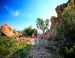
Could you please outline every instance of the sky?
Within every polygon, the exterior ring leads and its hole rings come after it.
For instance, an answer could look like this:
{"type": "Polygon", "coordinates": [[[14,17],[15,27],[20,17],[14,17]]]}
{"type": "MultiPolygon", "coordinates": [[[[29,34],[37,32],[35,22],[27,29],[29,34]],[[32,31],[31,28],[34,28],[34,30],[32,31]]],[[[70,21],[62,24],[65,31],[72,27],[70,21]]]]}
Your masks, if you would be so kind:
{"type": "Polygon", "coordinates": [[[23,30],[23,29],[28,27],[31,26],[34,28],[36,28],[36,20],[37,18],[41,18],[45,20],[46,19],[50,19],[52,15],[53,16],[57,16],[56,11],[55,13],[55,8],[59,5],[67,2],[69,0],[0,0],[0,26],[4,24],[5,23],[6,23],[12,27],[13,28],[17,30],[18,31],[23,30]]]}

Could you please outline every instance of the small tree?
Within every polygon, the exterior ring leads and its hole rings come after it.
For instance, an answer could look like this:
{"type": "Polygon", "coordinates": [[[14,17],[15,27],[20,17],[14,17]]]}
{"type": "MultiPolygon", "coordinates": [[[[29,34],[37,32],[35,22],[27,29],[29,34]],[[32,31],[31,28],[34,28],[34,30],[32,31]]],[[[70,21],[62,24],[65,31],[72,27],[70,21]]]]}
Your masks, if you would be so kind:
{"type": "Polygon", "coordinates": [[[44,19],[38,18],[37,19],[36,24],[37,28],[42,30],[44,35],[44,32],[48,29],[49,23],[49,19],[46,19],[46,21],[42,20],[44,19]]]}
{"type": "Polygon", "coordinates": [[[30,36],[31,37],[35,31],[35,29],[33,29],[30,27],[27,28],[23,30],[23,35],[26,36],[30,36]]]}

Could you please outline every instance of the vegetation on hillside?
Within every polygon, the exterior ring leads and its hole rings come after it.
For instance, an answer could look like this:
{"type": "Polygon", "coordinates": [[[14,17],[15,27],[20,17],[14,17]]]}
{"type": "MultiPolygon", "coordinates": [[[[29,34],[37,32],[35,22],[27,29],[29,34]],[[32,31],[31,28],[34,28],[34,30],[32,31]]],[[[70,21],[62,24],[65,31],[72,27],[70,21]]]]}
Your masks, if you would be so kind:
{"type": "Polygon", "coordinates": [[[22,43],[17,43],[15,39],[16,38],[11,37],[3,36],[1,30],[0,31],[0,58],[23,58],[27,57],[25,58],[30,57],[28,55],[29,45],[26,45],[26,43],[20,44],[22,43]]]}
{"type": "MultiPolygon", "coordinates": [[[[75,12],[74,14],[75,10],[75,0],[70,0],[65,4],[62,5],[65,7],[63,13],[61,13],[62,21],[61,25],[55,25],[55,28],[57,35],[55,38],[55,40],[51,40],[49,41],[50,45],[52,44],[52,46],[50,47],[51,50],[51,47],[53,48],[52,49],[51,52],[54,48],[54,53],[56,53],[56,57],[54,58],[71,58],[69,57],[73,58],[74,57],[75,58],[75,12]]],[[[26,45],[25,42],[21,42],[24,44],[18,43],[16,42],[14,38],[5,36],[2,36],[1,27],[0,30],[0,58],[29,58],[28,52],[29,54],[28,50],[29,52],[30,45],[26,45]]],[[[41,29],[43,31],[43,35],[44,33],[48,28],[49,20],[48,19],[45,21],[42,20],[44,19],[37,18],[37,24],[36,24],[38,29],[41,29]]],[[[27,28],[23,30],[23,35],[25,36],[32,37],[32,36],[34,33],[36,29],[33,29],[30,27],[27,28]]],[[[39,36],[42,37],[42,35],[39,36]]]]}
{"type": "MultiPolygon", "coordinates": [[[[61,26],[58,25],[58,27],[56,27],[56,30],[58,33],[57,33],[59,38],[60,37],[60,39],[62,39],[63,40],[63,44],[60,45],[59,50],[60,53],[59,54],[63,55],[64,58],[69,58],[69,57],[72,57],[72,58],[75,57],[75,13],[74,12],[75,12],[75,1],[74,0],[69,0],[69,2],[67,4],[62,14],[61,15],[62,16],[62,23],[61,26]],[[60,36],[61,36],[61,37],[60,36]]],[[[61,42],[61,41],[58,41],[58,42],[61,42]]]]}

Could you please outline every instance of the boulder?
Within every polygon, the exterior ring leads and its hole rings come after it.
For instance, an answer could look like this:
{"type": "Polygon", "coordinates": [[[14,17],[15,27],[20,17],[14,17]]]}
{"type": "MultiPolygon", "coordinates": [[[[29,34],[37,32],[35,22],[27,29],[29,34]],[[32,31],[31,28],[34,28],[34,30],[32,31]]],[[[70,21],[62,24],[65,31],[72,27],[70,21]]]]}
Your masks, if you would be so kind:
{"type": "Polygon", "coordinates": [[[2,25],[1,28],[3,34],[7,36],[15,37],[18,36],[18,32],[14,31],[16,30],[12,28],[7,24],[6,23],[2,25]]]}

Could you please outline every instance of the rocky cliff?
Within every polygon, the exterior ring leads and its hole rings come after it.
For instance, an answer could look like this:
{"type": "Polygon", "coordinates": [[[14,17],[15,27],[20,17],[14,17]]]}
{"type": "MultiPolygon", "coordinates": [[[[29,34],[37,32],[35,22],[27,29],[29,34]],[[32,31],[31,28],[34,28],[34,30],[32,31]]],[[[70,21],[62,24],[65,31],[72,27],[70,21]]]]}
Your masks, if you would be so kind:
{"type": "Polygon", "coordinates": [[[55,28],[56,25],[61,25],[62,21],[61,14],[62,14],[64,10],[67,5],[67,3],[65,4],[59,5],[55,8],[57,15],[57,17],[53,16],[52,16],[50,20],[51,22],[51,28],[47,31],[45,35],[50,39],[53,39],[57,36],[55,28]]]}
{"type": "Polygon", "coordinates": [[[15,37],[18,36],[18,32],[14,31],[16,30],[12,28],[7,24],[6,23],[2,25],[1,28],[3,34],[7,36],[15,37]]]}

